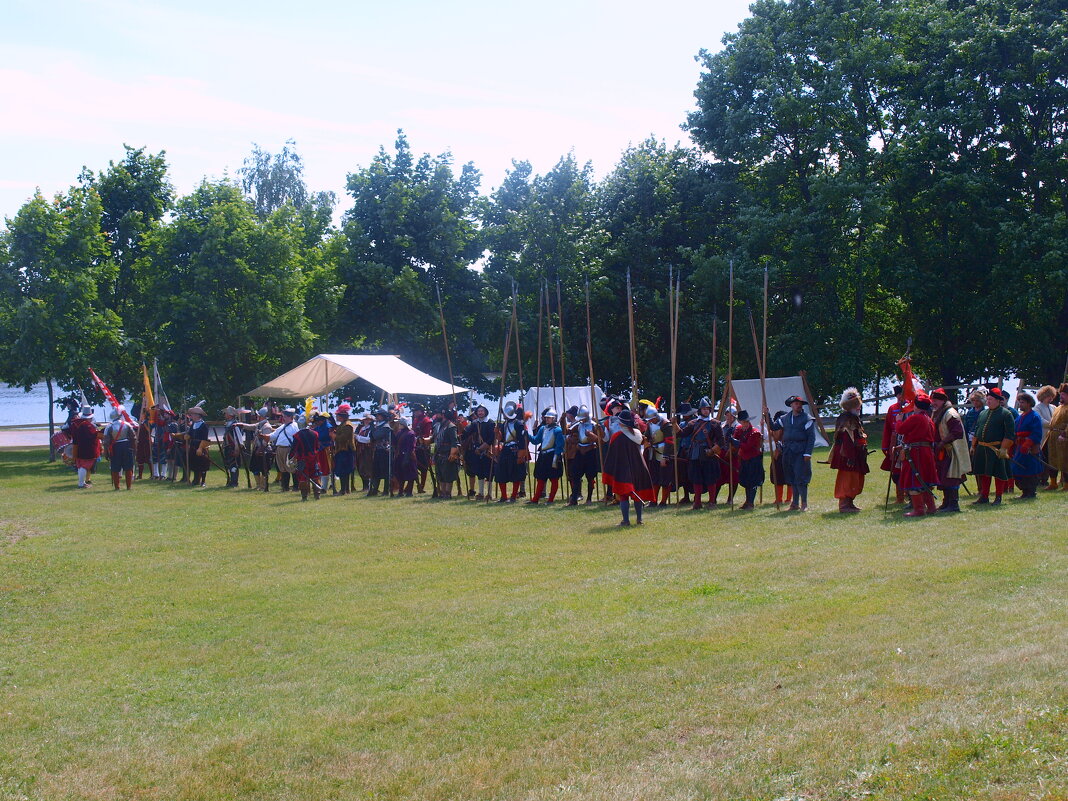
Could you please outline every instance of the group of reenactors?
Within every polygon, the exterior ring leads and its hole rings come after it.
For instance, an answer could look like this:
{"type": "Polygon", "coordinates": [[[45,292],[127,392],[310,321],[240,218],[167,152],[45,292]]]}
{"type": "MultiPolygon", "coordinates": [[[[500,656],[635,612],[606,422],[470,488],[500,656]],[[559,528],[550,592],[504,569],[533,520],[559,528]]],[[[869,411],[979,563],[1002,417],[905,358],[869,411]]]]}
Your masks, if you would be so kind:
{"type": "MultiPolygon", "coordinates": [[[[900,362],[904,382],[893,387],[895,401],[887,411],[881,440],[882,470],[889,472],[886,505],[893,487],[895,503],[908,505],[905,516],[912,518],[933,514],[960,512],[960,488],[970,492],[968,476],[975,477],[974,506],[1002,505],[1003,496],[1019,489],[1021,501],[1035,499],[1040,486],[1052,491],[1068,489],[1068,382],[1058,388],[1044,386],[1033,395],[1022,390],[1011,404],[1009,394],[996,384],[978,386],[968,394],[964,411],[957,408],[952,392],[940,387],[927,392],[914,376],[907,358],[900,362]],[[941,493],[941,503],[936,506],[936,493],[941,493]]],[[[860,422],[861,396],[855,388],[849,388],[841,398],[842,412],[837,419],[830,463],[837,472],[835,492],[841,513],[859,512],[854,502],[864,487],[864,477],[867,472],[867,438],[860,422]]]]}
{"type": "MultiPolygon", "coordinates": [[[[763,427],[756,426],[749,413],[727,400],[717,409],[708,398],[680,405],[675,416],[664,412],[659,401],[639,400],[633,407],[616,397],[605,397],[594,415],[585,404],[562,412],[547,406],[537,420],[517,402],[503,404],[495,420],[481,403],[463,415],[451,404],[432,415],[421,405],[388,404],[359,414],[346,402],[331,411],[293,408],[225,409],[221,434],[206,422],[204,408],[196,405],[181,415],[159,407],[142,412],[140,426],[120,408],[104,428],[97,427],[87,406],[71,417],[69,429],[80,487],[90,486],[92,470],[102,453],[110,461],[113,488],[130,487],[149,468],[152,481],[187,481],[202,487],[213,465],[226,475],[226,487],[252,486],[261,491],[299,492],[303,500],[354,493],[403,497],[430,491],[434,497],[503,503],[553,504],[562,493],[565,506],[590,505],[603,485],[605,503],[620,503],[623,525],[629,525],[632,499],[639,525],[645,508],[666,507],[673,498],[695,510],[717,507],[723,487],[732,506],[739,486],[745,492],[741,510],[753,509],[767,477],[774,487],[776,508],[787,502],[789,511],[806,511],[817,422],[808,412],[806,399],[792,395],[775,415],[762,408],[763,427]],[[772,452],[766,477],[764,448],[772,452]]],[[[898,503],[909,503],[908,517],[959,510],[959,488],[975,475],[978,504],[1000,504],[1003,495],[1018,486],[1022,498],[1034,498],[1039,486],[1068,488],[1068,384],[1017,396],[1018,412],[998,387],[980,387],[968,397],[969,408],[962,413],[945,390],[924,391],[905,362],[906,380],[894,388],[898,400],[887,411],[882,440],[883,464],[898,503]],[[935,508],[935,490],[942,492],[941,506],[935,508]]],[[[855,513],[868,471],[868,438],[860,416],[863,400],[855,387],[843,392],[828,464],[837,471],[834,493],[841,513],[855,513]]]]}

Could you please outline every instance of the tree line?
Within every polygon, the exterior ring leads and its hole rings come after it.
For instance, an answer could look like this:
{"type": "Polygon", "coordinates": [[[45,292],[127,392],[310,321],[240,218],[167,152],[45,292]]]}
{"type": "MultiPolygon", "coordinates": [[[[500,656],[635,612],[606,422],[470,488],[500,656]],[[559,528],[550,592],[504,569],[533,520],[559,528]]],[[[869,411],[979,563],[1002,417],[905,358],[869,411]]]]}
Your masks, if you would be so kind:
{"type": "Polygon", "coordinates": [[[49,200],[38,193],[6,221],[0,236],[0,380],[25,387],[46,380],[66,390],[83,384],[90,364],[120,391],[137,391],[141,362],[158,358],[169,392],[219,405],[318,352],[391,352],[441,377],[445,363],[437,296],[440,291],[456,383],[494,394],[515,293],[521,361],[511,354],[506,387],[549,377],[547,339],[561,340],[570,384],[586,381],[586,294],[590,300],[594,369],[606,390],[626,392],[631,382],[625,305],[627,271],[633,285],[639,389],[667,395],[670,378],[669,275],[681,276],[678,397],[698,397],[709,392],[714,326],[719,325],[719,364],[726,364],[729,264],[735,273],[735,374],[757,375],[745,309],[761,314],[763,273],[770,275],[768,375],[807,371],[815,392],[830,395],[846,384],[865,386],[887,372],[912,336],[915,368],[942,384],[1013,372],[1036,384],[1061,380],[1068,350],[1068,152],[1068,7],[1062,2],[931,0],[760,0],[718,53],[702,52],[695,108],[686,118],[690,147],[649,139],[628,149],[601,180],[569,153],[544,175],[515,160],[499,187],[485,195],[476,166],[413,151],[405,135],[348,175],[339,225],[334,223],[338,197],[308,190],[295,144],[272,154],[255,147],[236,179],[204,180],[190,195],[175,197],[164,154],[132,147],[100,173],[84,170],[70,190],[49,200]]]}

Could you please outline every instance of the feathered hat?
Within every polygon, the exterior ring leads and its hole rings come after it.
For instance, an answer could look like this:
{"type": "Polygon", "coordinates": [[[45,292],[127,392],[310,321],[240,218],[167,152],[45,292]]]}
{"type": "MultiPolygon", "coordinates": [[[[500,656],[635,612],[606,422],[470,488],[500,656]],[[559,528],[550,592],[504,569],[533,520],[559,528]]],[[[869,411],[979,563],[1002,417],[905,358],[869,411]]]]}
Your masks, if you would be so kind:
{"type": "Polygon", "coordinates": [[[860,391],[855,387],[847,387],[843,392],[841,396],[840,403],[841,408],[845,411],[853,411],[861,408],[862,404],[862,397],[860,391]]]}

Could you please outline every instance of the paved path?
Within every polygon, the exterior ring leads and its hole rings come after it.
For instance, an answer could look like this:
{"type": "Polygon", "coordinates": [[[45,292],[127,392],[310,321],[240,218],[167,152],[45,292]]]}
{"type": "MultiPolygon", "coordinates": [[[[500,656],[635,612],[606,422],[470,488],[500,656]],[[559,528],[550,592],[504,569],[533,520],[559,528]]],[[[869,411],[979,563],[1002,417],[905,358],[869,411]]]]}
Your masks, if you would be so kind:
{"type": "Polygon", "coordinates": [[[32,430],[21,429],[0,430],[0,447],[47,447],[49,442],[47,429],[32,430]]]}

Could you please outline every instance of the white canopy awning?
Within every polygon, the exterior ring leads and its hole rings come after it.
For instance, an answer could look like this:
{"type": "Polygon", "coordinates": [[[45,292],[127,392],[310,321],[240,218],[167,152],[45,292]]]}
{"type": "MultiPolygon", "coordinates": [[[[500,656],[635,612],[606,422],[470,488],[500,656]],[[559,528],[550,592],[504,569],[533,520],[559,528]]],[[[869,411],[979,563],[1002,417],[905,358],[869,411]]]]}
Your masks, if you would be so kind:
{"type": "Polygon", "coordinates": [[[325,395],[360,378],[391,394],[442,396],[457,393],[467,393],[468,389],[441,381],[409,365],[394,355],[319,354],[288,372],[246,393],[249,397],[302,398],[325,395]]]}

